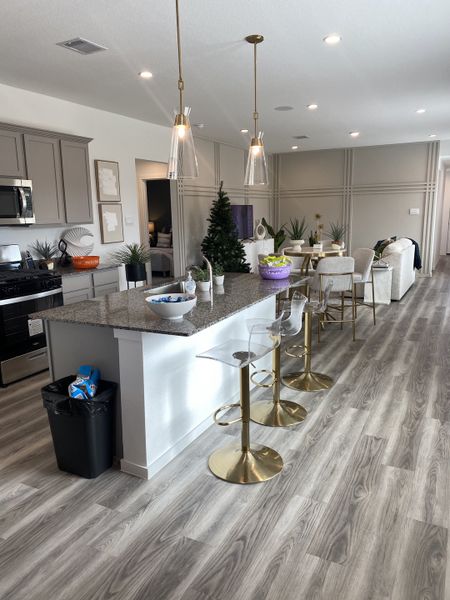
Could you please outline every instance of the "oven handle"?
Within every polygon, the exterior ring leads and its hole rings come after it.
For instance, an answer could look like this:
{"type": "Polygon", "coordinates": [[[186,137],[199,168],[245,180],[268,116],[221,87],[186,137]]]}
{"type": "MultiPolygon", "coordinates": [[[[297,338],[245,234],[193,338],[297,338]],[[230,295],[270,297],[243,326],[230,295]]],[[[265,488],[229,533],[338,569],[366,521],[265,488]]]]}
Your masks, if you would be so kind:
{"type": "Polygon", "coordinates": [[[27,301],[35,299],[38,299],[62,293],[62,288],[58,288],[56,289],[47,291],[33,294],[24,296],[0,300],[0,306],[18,303],[20,302],[27,301]]]}
{"type": "Polygon", "coordinates": [[[22,205],[21,216],[24,217],[26,216],[27,207],[27,203],[25,195],[25,193],[22,187],[19,187],[18,190],[21,200],[22,205]]]}

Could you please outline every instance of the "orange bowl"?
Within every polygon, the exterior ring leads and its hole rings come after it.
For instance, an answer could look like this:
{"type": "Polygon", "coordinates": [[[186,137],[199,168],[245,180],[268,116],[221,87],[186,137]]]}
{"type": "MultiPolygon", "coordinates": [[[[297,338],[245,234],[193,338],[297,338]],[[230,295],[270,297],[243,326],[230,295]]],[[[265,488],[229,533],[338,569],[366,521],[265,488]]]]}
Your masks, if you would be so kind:
{"type": "Polygon", "coordinates": [[[72,256],[72,263],[75,269],[95,269],[98,265],[100,260],[100,256],[72,256]]]}

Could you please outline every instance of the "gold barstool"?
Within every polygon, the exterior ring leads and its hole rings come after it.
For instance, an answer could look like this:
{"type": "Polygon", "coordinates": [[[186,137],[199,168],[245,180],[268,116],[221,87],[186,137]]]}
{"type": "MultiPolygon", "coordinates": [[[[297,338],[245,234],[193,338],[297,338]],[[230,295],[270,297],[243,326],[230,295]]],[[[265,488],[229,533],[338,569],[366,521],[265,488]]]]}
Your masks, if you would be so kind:
{"type": "Polygon", "coordinates": [[[289,388],[301,391],[313,392],[331,388],[334,383],[333,379],[327,375],[311,371],[311,364],[312,332],[312,323],[313,311],[309,309],[307,304],[305,311],[304,336],[304,347],[301,354],[292,351],[292,346],[286,350],[287,355],[298,358],[304,355],[304,371],[295,372],[291,372],[282,377],[282,382],[289,388]]]}
{"type": "MultiPolygon", "coordinates": [[[[253,373],[251,379],[254,384],[258,386],[267,388],[272,387],[272,400],[261,400],[252,404],[251,409],[251,420],[260,424],[273,427],[286,427],[296,425],[304,420],[307,415],[306,409],[298,403],[287,400],[282,400],[280,396],[281,388],[281,349],[279,344],[272,352],[272,371],[268,372],[264,370],[253,373]],[[272,382],[268,384],[257,382],[254,377],[261,373],[268,373],[272,375],[272,382]]],[[[281,328],[280,332],[282,337],[292,336],[296,335],[301,331],[303,310],[307,300],[305,296],[295,292],[290,303],[290,314],[288,318],[283,318],[285,311],[282,314],[281,328]]]]}
{"type": "Polygon", "coordinates": [[[232,340],[198,355],[199,358],[207,358],[219,361],[240,369],[240,418],[226,422],[218,420],[218,414],[237,404],[228,404],[221,407],[214,414],[215,421],[221,425],[228,425],[238,421],[242,422],[240,443],[234,443],[214,451],[209,458],[208,465],[212,473],[219,478],[230,482],[242,484],[263,482],[277,475],[283,469],[283,460],[277,451],[269,447],[258,444],[250,444],[250,392],[249,365],[255,361],[271,352],[280,342],[280,318],[268,325],[257,325],[253,326],[248,340],[232,340]]]}

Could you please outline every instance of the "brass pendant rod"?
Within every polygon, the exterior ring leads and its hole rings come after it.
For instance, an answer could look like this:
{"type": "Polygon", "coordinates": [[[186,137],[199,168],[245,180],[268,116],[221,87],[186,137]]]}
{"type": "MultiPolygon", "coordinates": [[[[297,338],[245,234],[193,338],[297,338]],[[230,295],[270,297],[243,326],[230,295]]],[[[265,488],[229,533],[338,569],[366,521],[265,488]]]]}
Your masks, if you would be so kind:
{"type": "Polygon", "coordinates": [[[255,139],[257,136],[257,123],[258,119],[257,106],[257,45],[255,42],[254,47],[254,113],[253,118],[254,116],[254,121],[255,139]]]}
{"type": "Polygon", "coordinates": [[[184,83],[182,75],[182,59],[181,42],[180,29],[179,6],[179,0],[176,0],[176,21],[177,39],[178,61],[179,78],[178,81],[179,96],[180,108],[180,114],[183,114],[183,97],[184,83]]]}

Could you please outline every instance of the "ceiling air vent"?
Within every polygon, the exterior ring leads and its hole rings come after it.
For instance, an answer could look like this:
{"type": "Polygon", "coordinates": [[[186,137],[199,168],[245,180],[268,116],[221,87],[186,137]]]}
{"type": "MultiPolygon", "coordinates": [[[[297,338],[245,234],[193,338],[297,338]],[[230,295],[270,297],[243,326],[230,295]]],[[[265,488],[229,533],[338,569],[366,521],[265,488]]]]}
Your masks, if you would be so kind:
{"type": "Polygon", "coordinates": [[[79,37],[73,39],[57,43],[60,46],[77,52],[84,55],[89,55],[101,51],[109,49],[108,48],[79,37]]]}
{"type": "Polygon", "coordinates": [[[309,139],[309,136],[305,135],[297,135],[292,137],[294,138],[293,139],[301,140],[308,139],[309,139]]]}

